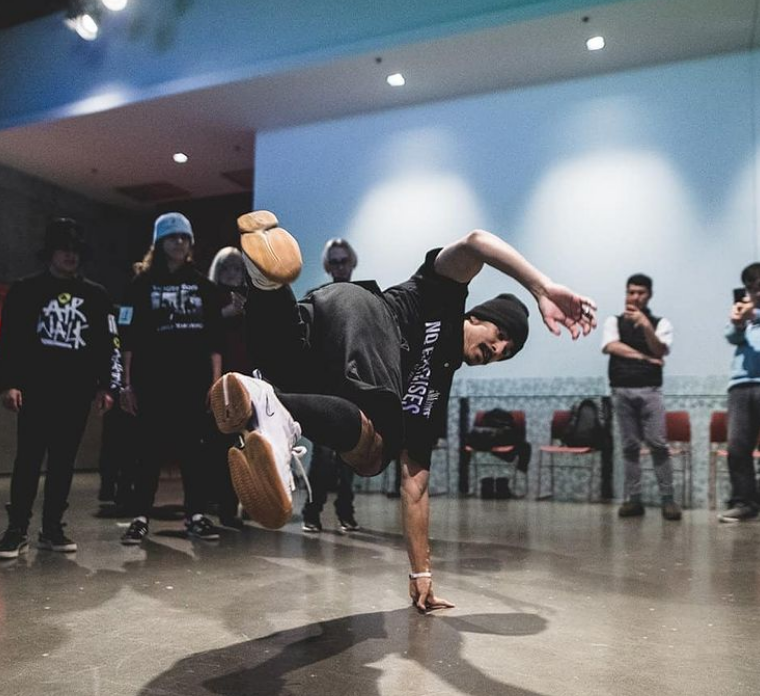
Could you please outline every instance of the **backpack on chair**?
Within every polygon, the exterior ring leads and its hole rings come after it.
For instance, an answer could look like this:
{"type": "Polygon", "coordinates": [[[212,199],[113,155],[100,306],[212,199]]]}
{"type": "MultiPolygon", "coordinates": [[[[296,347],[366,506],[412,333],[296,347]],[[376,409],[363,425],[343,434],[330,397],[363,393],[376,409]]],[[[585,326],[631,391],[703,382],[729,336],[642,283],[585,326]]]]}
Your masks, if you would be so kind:
{"type": "Polygon", "coordinates": [[[471,428],[466,437],[466,444],[478,451],[488,451],[493,447],[509,445],[516,445],[524,441],[524,435],[515,423],[513,415],[508,411],[499,408],[495,408],[482,414],[480,420],[471,428]]]}
{"type": "Polygon", "coordinates": [[[568,424],[561,438],[564,445],[571,447],[589,447],[600,450],[604,445],[605,439],[605,426],[602,419],[599,406],[594,399],[586,398],[573,405],[568,424]]]}

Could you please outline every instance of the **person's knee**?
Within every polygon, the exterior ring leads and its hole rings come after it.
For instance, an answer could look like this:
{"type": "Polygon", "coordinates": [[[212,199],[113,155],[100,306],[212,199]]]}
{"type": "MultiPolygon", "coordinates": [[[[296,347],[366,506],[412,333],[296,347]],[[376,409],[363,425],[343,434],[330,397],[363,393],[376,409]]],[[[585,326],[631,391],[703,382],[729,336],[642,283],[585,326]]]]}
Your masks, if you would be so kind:
{"type": "Polygon", "coordinates": [[[379,435],[377,438],[365,444],[365,446],[342,455],[343,458],[356,474],[363,477],[370,477],[375,476],[382,472],[385,467],[385,462],[383,454],[383,448],[382,439],[379,435]]]}
{"type": "Polygon", "coordinates": [[[376,430],[372,422],[361,412],[361,431],[358,443],[351,451],[339,453],[341,457],[359,476],[370,477],[379,474],[383,469],[386,462],[384,455],[383,438],[376,430]]]}
{"type": "Polygon", "coordinates": [[[629,445],[624,447],[622,451],[625,461],[637,462],[639,461],[641,448],[637,443],[636,445],[629,445]]]}

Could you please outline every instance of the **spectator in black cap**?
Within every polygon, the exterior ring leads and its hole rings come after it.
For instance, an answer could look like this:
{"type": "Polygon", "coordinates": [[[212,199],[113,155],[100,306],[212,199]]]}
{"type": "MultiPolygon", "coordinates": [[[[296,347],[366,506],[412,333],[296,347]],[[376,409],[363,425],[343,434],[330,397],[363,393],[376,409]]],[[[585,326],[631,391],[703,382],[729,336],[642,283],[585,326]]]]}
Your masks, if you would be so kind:
{"type": "Polygon", "coordinates": [[[297,243],[268,211],[257,211],[238,219],[250,285],[246,306],[247,336],[254,363],[280,391],[276,395],[264,380],[228,373],[211,390],[211,404],[220,429],[244,435],[244,447],[230,451],[230,464],[241,501],[256,520],[271,527],[283,526],[292,511],[290,455],[300,434],[340,453],[341,459],[362,476],[377,475],[394,457],[401,457],[403,514],[410,565],[410,595],[421,612],[450,604],[433,595],[430,564],[428,483],[432,448],[441,432],[454,373],[461,364],[482,365],[515,357],[528,335],[528,311],[516,298],[505,294],[465,312],[469,284],[487,264],[516,280],[533,294],[546,325],[556,335],[563,324],[575,339],[595,327],[594,302],[552,282],[502,239],[478,229],[442,249],[432,249],[410,280],[382,291],[371,283],[333,283],[317,290],[298,303],[288,285],[300,271],[301,259],[297,243]]]}
{"type": "Polygon", "coordinates": [[[11,483],[8,527],[0,543],[0,558],[15,558],[29,548],[27,532],[37,491],[42,462],[47,453],[42,526],[38,540],[39,548],[63,552],[76,551],[77,544],[63,533],[62,517],[67,508],[76,455],[93,398],[101,414],[109,409],[121,385],[122,370],[120,350],[112,302],[103,288],[79,275],[80,262],[85,246],[81,227],[71,218],[57,218],[47,225],[44,248],[39,255],[47,264],[45,271],[12,284],[4,306],[0,335],[0,397],[4,406],[17,414],[17,451],[11,483]]]}

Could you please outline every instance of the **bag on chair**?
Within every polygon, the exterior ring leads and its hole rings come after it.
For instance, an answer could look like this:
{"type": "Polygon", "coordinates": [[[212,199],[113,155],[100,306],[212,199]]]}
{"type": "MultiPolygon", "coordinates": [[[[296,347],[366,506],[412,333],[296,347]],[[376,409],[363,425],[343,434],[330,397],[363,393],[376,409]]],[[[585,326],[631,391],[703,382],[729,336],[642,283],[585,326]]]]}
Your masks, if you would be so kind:
{"type": "Polygon", "coordinates": [[[561,438],[564,445],[571,447],[589,447],[600,450],[603,446],[605,439],[605,426],[602,420],[599,407],[594,399],[586,398],[573,405],[569,422],[561,438]]]}
{"type": "Polygon", "coordinates": [[[488,451],[494,447],[519,444],[524,441],[524,435],[516,425],[511,412],[497,408],[492,410],[485,412],[479,424],[471,428],[466,437],[466,444],[478,451],[488,451]]]}

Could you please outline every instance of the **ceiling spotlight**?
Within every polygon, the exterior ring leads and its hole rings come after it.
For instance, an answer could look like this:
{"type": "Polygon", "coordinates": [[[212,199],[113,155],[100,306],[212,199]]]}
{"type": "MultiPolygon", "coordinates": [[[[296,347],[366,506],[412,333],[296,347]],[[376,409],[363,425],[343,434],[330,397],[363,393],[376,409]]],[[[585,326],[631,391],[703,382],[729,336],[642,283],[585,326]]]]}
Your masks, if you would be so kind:
{"type": "Polygon", "coordinates": [[[605,46],[605,40],[603,36],[596,36],[588,39],[586,42],[587,49],[590,51],[595,51],[603,49],[605,46]]]}
{"type": "Polygon", "coordinates": [[[181,152],[176,152],[172,157],[175,163],[183,164],[187,162],[189,158],[186,154],[181,152]]]}
{"type": "Polygon", "coordinates": [[[123,10],[128,5],[128,0],[101,0],[102,4],[108,9],[112,11],[117,12],[123,10]]]}
{"type": "Polygon", "coordinates": [[[391,86],[396,87],[405,86],[405,80],[404,76],[400,73],[395,73],[390,75],[386,79],[387,83],[391,86]]]}
{"type": "Polygon", "coordinates": [[[97,22],[92,15],[84,13],[66,19],[65,23],[79,35],[83,40],[92,41],[96,39],[99,31],[99,27],[97,22]]]}

